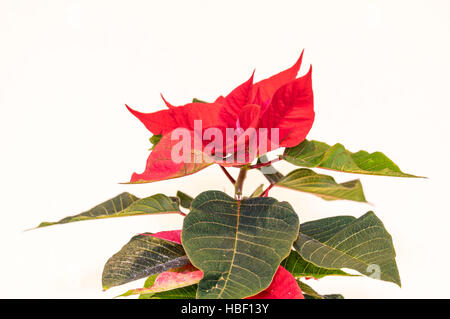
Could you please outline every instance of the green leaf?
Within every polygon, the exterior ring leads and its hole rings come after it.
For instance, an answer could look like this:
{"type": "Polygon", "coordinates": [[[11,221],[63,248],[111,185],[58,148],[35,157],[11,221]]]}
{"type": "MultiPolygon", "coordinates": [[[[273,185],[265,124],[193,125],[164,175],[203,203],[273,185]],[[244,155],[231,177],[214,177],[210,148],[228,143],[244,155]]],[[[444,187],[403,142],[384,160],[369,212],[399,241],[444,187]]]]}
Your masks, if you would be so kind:
{"type": "Polygon", "coordinates": [[[144,288],[148,288],[152,286],[153,285],[155,281],[158,276],[158,274],[154,274],[154,275],[149,276],[144,283],[144,288]]]}
{"type": "Polygon", "coordinates": [[[281,264],[285,269],[292,273],[293,277],[313,277],[318,279],[329,275],[336,276],[354,276],[343,271],[339,269],[329,269],[316,266],[302,258],[296,251],[292,250],[290,254],[281,264]]]}
{"type": "Polygon", "coordinates": [[[298,239],[294,243],[294,248],[305,260],[323,268],[334,269],[348,268],[353,269],[368,277],[392,282],[401,285],[400,279],[395,259],[395,252],[391,237],[382,223],[373,212],[369,212],[357,219],[350,216],[341,216],[322,219],[302,224],[298,239]]]}
{"type": "Polygon", "coordinates": [[[192,285],[190,286],[184,287],[166,291],[153,294],[145,294],[140,296],[139,299],[195,299],[198,285],[192,285]]]}
{"type": "Polygon", "coordinates": [[[102,279],[102,284],[104,289],[120,285],[152,275],[161,273],[170,269],[181,267],[189,262],[182,245],[176,243],[151,236],[151,232],[135,236],[118,252],[109,259],[104,267],[102,279]]]}
{"type": "Polygon", "coordinates": [[[327,200],[349,200],[361,202],[366,202],[362,186],[359,180],[354,180],[339,184],[330,176],[316,173],[310,169],[301,168],[291,172],[280,180],[275,186],[279,186],[295,190],[313,194],[327,200]]]}
{"type": "Polygon", "coordinates": [[[193,199],[192,197],[188,195],[183,192],[179,191],[178,190],[176,196],[179,198],[181,207],[188,209],[190,209],[193,199]]]}
{"type": "Polygon", "coordinates": [[[315,290],[305,283],[299,280],[297,280],[297,282],[302,292],[305,297],[305,299],[344,299],[343,295],[338,294],[322,295],[316,292],[315,290]]]}
{"type": "Polygon", "coordinates": [[[382,153],[380,152],[369,153],[365,151],[361,151],[353,153],[345,149],[343,145],[338,143],[332,146],[322,142],[305,140],[297,146],[290,148],[286,148],[284,153],[283,158],[294,165],[306,167],[314,167],[344,172],[362,174],[403,177],[421,177],[414,175],[403,173],[398,166],[382,153]]]}
{"type": "MultiPolygon", "coordinates": [[[[144,288],[148,288],[152,286],[154,283],[158,275],[159,274],[156,274],[149,276],[146,280],[144,284],[144,288]]],[[[141,294],[138,299],[150,299],[151,295],[153,295],[153,293],[149,293],[147,294],[141,294]]]]}
{"type": "Polygon", "coordinates": [[[253,192],[250,196],[251,197],[256,197],[260,196],[263,193],[264,189],[264,184],[260,184],[253,192]]]}
{"type": "Polygon", "coordinates": [[[153,150],[160,141],[162,137],[162,135],[160,134],[156,135],[151,136],[149,140],[152,145],[152,147],[148,150],[153,150]]]}
{"type": "Polygon", "coordinates": [[[184,220],[182,235],[182,242],[188,256],[193,265],[203,271],[205,277],[200,281],[197,293],[197,298],[242,298],[255,295],[269,286],[280,263],[289,253],[293,241],[297,238],[299,225],[298,216],[288,203],[265,197],[250,198],[238,201],[219,191],[206,191],[193,200],[191,211],[184,220]]]}
{"type": "Polygon", "coordinates": [[[204,101],[196,98],[193,98],[192,102],[195,103],[208,103],[204,101]]]}
{"type": "Polygon", "coordinates": [[[56,222],[42,222],[37,228],[59,224],[63,224],[80,221],[119,217],[154,214],[159,214],[180,213],[177,204],[170,198],[162,194],[158,194],[145,198],[141,199],[131,194],[125,192],[111,199],[104,202],[85,212],[75,215],[66,217],[56,222]]]}

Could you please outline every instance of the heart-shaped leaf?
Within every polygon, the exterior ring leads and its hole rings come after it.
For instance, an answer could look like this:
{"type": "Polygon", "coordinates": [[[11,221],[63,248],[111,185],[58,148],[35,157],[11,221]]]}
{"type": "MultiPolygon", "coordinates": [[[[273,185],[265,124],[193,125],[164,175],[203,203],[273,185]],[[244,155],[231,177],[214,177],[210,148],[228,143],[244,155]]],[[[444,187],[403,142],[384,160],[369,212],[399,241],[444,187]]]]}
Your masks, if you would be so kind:
{"type": "Polygon", "coordinates": [[[173,268],[177,268],[186,265],[189,261],[181,244],[155,237],[150,233],[143,233],[135,236],[118,252],[109,259],[104,267],[102,279],[102,284],[104,289],[120,285],[166,271],[173,268]]]}
{"type": "Polygon", "coordinates": [[[341,216],[322,219],[301,224],[301,230],[298,238],[294,243],[294,248],[305,260],[319,267],[334,269],[348,268],[356,270],[362,274],[373,278],[392,282],[401,285],[400,279],[395,259],[395,252],[391,237],[385,228],[383,224],[373,212],[369,212],[357,219],[350,216],[341,216]]]}
{"type": "Polygon", "coordinates": [[[37,228],[60,224],[64,224],[72,222],[108,218],[153,214],[158,214],[181,213],[178,208],[177,204],[170,198],[162,194],[158,194],[145,198],[141,199],[131,194],[125,192],[111,199],[104,202],[85,212],[75,215],[66,217],[56,222],[42,222],[37,228]]]}
{"type": "Polygon", "coordinates": [[[290,272],[295,277],[312,277],[317,279],[322,278],[329,275],[336,276],[353,276],[339,269],[330,269],[318,267],[302,258],[296,251],[292,250],[290,254],[281,264],[284,268],[290,272]]]}
{"type": "Polygon", "coordinates": [[[255,295],[269,286],[281,261],[288,255],[293,241],[297,238],[299,225],[298,216],[289,204],[285,202],[279,202],[272,198],[251,198],[238,201],[219,191],[207,191],[195,198],[192,204],[190,213],[185,217],[182,233],[182,242],[188,256],[193,265],[204,272],[204,278],[200,281],[197,294],[197,298],[242,298],[255,295]]]}
{"type": "Polygon", "coordinates": [[[291,172],[280,180],[276,185],[287,188],[313,194],[327,200],[349,200],[361,202],[366,202],[361,183],[359,180],[354,180],[339,184],[330,176],[316,173],[310,169],[301,168],[291,172]]]}
{"type": "Polygon", "coordinates": [[[414,175],[403,173],[398,166],[382,153],[380,152],[369,153],[365,151],[361,151],[353,153],[345,149],[343,145],[338,143],[332,146],[322,142],[305,140],[296,147],[286,148],[284,153],[283,158],[294,165],[306,167],[314,167],[334,170],[343,172],[374,175],[404,177],[420,177],[414,175]]]}

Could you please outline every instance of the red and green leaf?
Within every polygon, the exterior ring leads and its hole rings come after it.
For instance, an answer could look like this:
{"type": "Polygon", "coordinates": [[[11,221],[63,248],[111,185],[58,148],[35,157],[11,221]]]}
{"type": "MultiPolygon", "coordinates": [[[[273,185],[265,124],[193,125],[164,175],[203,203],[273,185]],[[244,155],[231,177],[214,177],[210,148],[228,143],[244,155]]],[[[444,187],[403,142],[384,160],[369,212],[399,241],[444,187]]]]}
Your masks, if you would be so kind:
{"type": "Polygon", "coordinates": [[[190,286],[198,283],[203,276],[202,272],[194,267],[190,264],[188,264],[180,268],[169,271],[164,272],[157,275],[153,282],[151,286],[142,288],[132,289],[119,296],[123,297],[133,295],[139,295],[152,294],[171,290],[184,287],[190,286]]]}
{"type": "Polygon", "coordinates": [[[189,263],[189,260],[181,244],[176,242],[179,237],[179,232],[163,232],[154,234],[148,233],[140,234],[135,236],[118,252],[109,259],[104,267],[102,278],[102,284],[105,289],[120,285],[152,275],[161,273],[174,268],[178,268],[189,263]]]}

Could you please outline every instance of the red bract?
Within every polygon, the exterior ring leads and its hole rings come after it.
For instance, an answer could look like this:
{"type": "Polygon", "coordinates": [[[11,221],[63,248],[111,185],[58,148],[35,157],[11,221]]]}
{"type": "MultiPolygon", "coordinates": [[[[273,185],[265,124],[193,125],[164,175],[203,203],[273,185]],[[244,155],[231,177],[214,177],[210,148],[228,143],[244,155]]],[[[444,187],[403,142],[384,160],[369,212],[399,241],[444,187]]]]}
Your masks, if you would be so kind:
{"type": "MultiPolygon", "coordinates": [[[[304,299],[302,292],[296,280],[291,273],[281,266],[279,266],[269,287],[258,294],[245,299],[304,299]]],[[[167,240],[181,244],[181,230],[174,230],[170,231],[163,231],[149,235],[159,238],[167,240]]],[[[198,272],[194,269],[192,269],[187,278],[191,279],[193,275],[200,280],[203,276],[198,275],[198,272]]],[[[178,280],[182,280],[181,276],[169,274],[178,280]]]]}
{"type": "Polygon", "coordinates": [[[296,77],[301,65],[303,55],[303,51],[296,63],[291,68],[253,85],[253,76],[247,81],[242,84],[225,97],[219,97],[215,102],[223,105],[219,113],[221,124],[235,128],[237,124],[244,130],[252,127],[268,129],[269,141],[275,142],[270,133],[273,128],[279,128],[279,147],[290,147],[295,146],[302,142],[311,128],[314,120],[312,83],[311,79],[312,67],[307,74],[297,79],[296,77]]]}
{"type": "Polygon", "coordinates": [[[263,291],[256,295],[251,297],[245,299],[304,299],[303,294],[296,280],[291,273],[281,266],[279,266],[277,271],[269,287],[263,291]]]}
{"type": "Polygon", "coordinates": [[[128,108],[154,135],[162,134],[162,138],[149,156],[144,174],[133,174],[130,182],[150,182],[178,177],[190,174],[202,169],[214,162],[224,166],[239,166],[253,161],[256,157],[279,147],[292,147],[303,141],[311,128],[314,120],[313,97],[310,68],[306,75],[296,78],[301,65],[303,53],[292,67],[258,83],[253,83],[253,76],[226,96],[221,96],[213,103],[191,103],[181,106],[174,106],[163,100],[169,109],[151,113],[142,113],[128,108]],[[180,140],[173,140],[172,133],[179,128],[185,129],[189,134],[190,151],[187,157],[188,161],[174,161],[171,156],[173,148],[180,140]],[[213,137],[204,133],[209,131],[214,137],[215,144],[210,148],[213,137]],[[201,130],[194,124],[196,120],[201,121],[201,130]],[[227,130],[234,130],[235,135],[227,136],[227,130]],[[254,138],[255,144],[250,145],[250,138],[254,138]],[[195,138],[200,138],[200,143],[195,143],[195,138]],[[220,132],[220,138],[215,135],[220,132]]]}

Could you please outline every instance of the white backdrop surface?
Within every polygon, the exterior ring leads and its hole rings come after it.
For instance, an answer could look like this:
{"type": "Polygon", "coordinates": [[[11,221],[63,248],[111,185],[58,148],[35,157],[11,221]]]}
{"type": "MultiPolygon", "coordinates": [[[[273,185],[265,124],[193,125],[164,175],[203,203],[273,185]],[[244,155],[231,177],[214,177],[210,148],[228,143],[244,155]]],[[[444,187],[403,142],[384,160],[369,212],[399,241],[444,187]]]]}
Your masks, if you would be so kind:
{"type": "MultiPolygon", "coordinates": [[[[101,292],[101,275],[104,263],[136,233],[181,228],[182,216],[135,217],[84,222],[24,232],[42,221],[50,221],[81,212],[123,191],[143,196],[162,192],[173,196],[178,188],[194,196],[207,189],[225,190],[231,194],[232,188],[216,165],[189,177],[145,185],[123,185],[134,171],[141,172],[147,159],[150,133],[123,107],[125,103],[145,113],[162,109],[160,91],[175,105],[184,104],[193,97],[211,101],[246,80],[256,67],[256,81],[292,65],[305,47],[302,74],[312,63],[316,121],[308,137],[332,144],[340,141],[350,150],[383,151],[406,172],[430,177],[426,179],[409,179],[328,173],[343,181],[360,177],[371,205],[348,202],[326,202],[311,195],[273,188],[271,195],[292,203],[303,221],[338,215],[361,215],[373,209],[393,236],[403,287],[366,278],[327,278],[309,283],[321,293],[341,293],[348,298],[449,298],[449,277],[445,271],[450,263],[449,248],[448,168],[449,146],[450,3],[446,1],[109,1],[42,0],[38,1],[0,0],[0,197],[0,298],[109,298],[141,284],[143,280],[101,292]]],[[[264,180],[257,172],[251,172],[246,187],[247,193],[264,180]]],[[[283,162],[275,166],[285,173],[294,167],[283,162]]]]}

